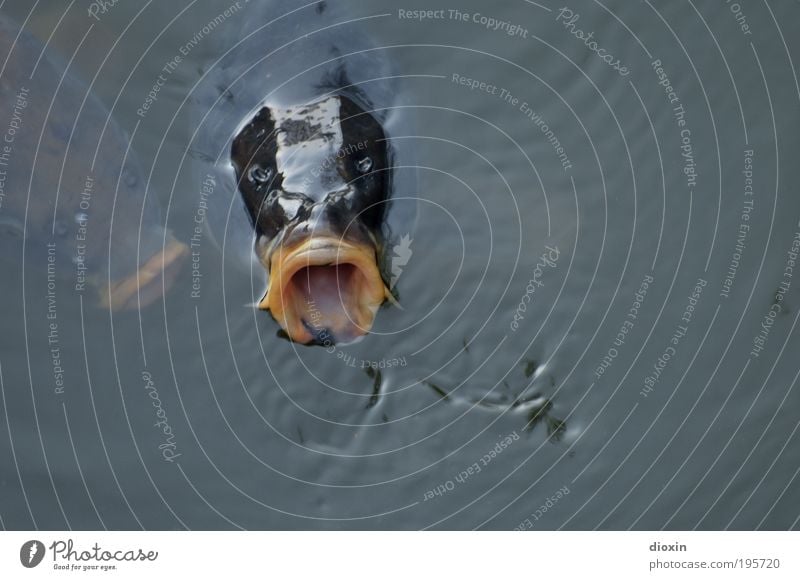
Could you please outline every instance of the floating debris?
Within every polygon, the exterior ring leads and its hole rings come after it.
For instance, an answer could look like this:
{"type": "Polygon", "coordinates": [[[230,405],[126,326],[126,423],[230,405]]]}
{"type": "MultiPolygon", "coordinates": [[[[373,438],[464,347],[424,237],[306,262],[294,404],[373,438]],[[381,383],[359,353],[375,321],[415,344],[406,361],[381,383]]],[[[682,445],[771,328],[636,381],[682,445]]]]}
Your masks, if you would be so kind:
{"type": "Polygon", "coordinates": [[[527,379],[534,375],[539,366],[537,361],[531,359],[525,361],[524,375],[527,379]]]}
{"type": "Polygon", "coordinates": [[[557,442],[561,440],[565,433],[567,425],[563,420],[556,418],[550,415],[553,403],[548,399],[540,406],[531,410],[528,416],[528,421],[522,429],[525,431],[531,432],[538,424],[542,424],[546,425],[548,437],[551,442],[557,442]]]}
{"type": "Polygon", "coordinates": [[[382,374],[380,370],[368,366],[365,370],[368,377],[373,378],[373,392],[366,407],[364,408],[368,409],[374,407],[379,401],[382,382],[382,374]]]}
{"type": "Polygon", "coordinates": [[[449,400],[449,393],[445,391],[441,388],[435,384],[429,381],[423,381],[423,383],[431,388],[440,398],[445,400],[449,400]]]}

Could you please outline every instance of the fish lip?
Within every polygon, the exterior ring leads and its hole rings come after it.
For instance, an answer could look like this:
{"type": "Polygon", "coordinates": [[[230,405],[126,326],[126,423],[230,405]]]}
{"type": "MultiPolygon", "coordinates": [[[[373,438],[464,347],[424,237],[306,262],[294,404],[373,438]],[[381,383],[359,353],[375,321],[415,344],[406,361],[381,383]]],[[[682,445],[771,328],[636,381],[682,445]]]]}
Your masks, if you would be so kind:
{"type": "Polygon", "coordinates": [[[185,257],[189,251],[188,246],[170,236],[163,248],[148,258],[137,271],[121,280],[106,284],[100,291],[100,307],[114,311],[132,310],[145,307],[154,302],[171,288],[182,266],[185,257]]]}
{"type": "Polygon", "coordinates": [[[303,344],[321,344],[325,346],[354,342],[370,331],[378,308],[385,301],[388,291],[378,269],[375,245],[367,242],[353,241],[331,235],[314,234],[309,237],[293,244],[278,247],[269,258],[269,284],[267,292],[258,305],[260,309],[269,311],[293,341],[303,344]],[[354,267],[360,277],[354,288],[337,286],[339,300],[347,314],[349,321],[346,336],[338,335],[326,326],[316,326],[314,322],[309,322],[308,306],[314,302],[301,302],[292,284],[295,274],[306,268],[317,266],[341,267],[346,265],[354,267]],[[347,300],[350,307],[346,309],[342,300],[347,300]]]}

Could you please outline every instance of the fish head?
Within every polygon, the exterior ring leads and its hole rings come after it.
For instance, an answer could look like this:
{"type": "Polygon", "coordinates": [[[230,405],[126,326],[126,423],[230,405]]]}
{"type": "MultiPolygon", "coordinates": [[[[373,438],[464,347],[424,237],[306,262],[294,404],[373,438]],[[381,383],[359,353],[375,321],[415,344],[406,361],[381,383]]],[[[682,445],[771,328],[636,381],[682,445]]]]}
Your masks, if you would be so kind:
{"type": "Polygon", "coordinates": [[[268,289],[258,307],[269,311],[293,341],[306,344],[350,343],[369,332],[381,303],[391,297],[379,267],[383,244],[381,230],[391,180],[390,155],[380,123],[376,117],[347,97],[333,96],[314,103],[288,108],[263,107],[239,133],[232,146],[232,160],[237,173],[238,185],[257,233],[256,254],[269,275],[268,289]]]}

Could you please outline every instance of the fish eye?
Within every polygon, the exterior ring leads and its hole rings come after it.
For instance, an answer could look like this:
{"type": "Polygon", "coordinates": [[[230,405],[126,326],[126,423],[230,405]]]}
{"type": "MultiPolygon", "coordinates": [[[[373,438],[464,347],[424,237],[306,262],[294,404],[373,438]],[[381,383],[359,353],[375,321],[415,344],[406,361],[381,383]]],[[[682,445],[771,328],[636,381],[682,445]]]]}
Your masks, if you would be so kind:
{"type": "Polygon", "coordinates": [[[359,172],[363,174],[368,172],[372,169],[373,163],[372,158],[367,156],[363,158],[356,163],[356,167],[359,172]]]}
{"type": "Polygon", "coordinates": [[[0,217],[0,237],[14,239],[24,239],[24,227],[17,219],[9,217],[0,217]]]}
{"type": "Polygon", "coordinates": [[[259,186],[263,185],[270,181],[273,173],[270,167],[265,168],[259,165],[253,165],[248,172],[248,179],[253,183],[259,186]]]}

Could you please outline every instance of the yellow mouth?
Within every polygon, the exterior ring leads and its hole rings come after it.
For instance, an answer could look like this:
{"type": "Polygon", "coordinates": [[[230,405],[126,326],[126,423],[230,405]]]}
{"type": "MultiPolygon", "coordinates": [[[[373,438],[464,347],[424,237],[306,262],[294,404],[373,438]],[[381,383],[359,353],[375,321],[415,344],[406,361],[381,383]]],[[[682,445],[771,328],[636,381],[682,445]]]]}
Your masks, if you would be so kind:
{"type": "Polygon", "coordinates": [[[151,257],[140,267],[138,271],[120,281],[106,286],[100,293],[100,306],[112,310],[124,310],[147,306],[162,296],[163,292],[171,287],[182,264],[182,258],[188,254],[188,246],[171,238],[164,249],[151,257]]]}
{"type": "Polygon", "coordinates": [[[293,341],[305,344],[315,342],[322,344],[348,343],[367,333],[371,328],[378,308],[389,295],[378,269],[374,247],[331,237],[313,236],[289,248],[279,247],[271,258],[269,288],[258,308],[269,310],[293,341]]]}

